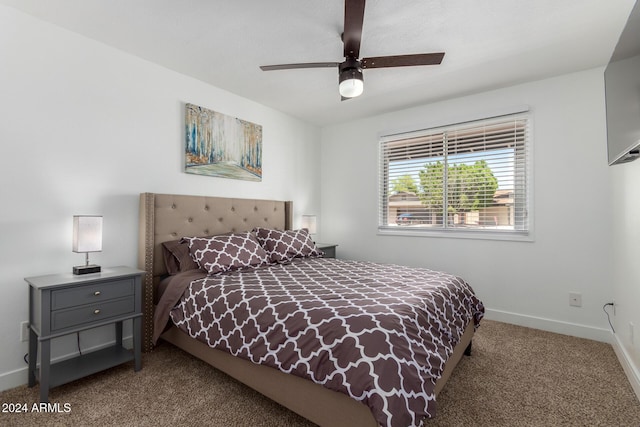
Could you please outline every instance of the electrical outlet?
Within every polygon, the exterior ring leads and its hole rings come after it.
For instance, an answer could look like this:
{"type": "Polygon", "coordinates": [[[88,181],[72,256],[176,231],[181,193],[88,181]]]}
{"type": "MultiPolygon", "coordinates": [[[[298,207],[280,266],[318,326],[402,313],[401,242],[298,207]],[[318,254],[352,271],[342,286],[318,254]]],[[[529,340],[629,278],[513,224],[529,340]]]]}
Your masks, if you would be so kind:
{"type": "Polygon", "coordinates": [[[24,321],[20,323],[20,340],[23,342],[28,341],[29,337],[29,323],[28,321],[24,321]]]}
{"type": "Polygon", "coordinates": [[[569,302],[570,306],[581,307],[582,307],[582,297],[581,293],[579,293],[573,292],[569,294],[569,302]]]}

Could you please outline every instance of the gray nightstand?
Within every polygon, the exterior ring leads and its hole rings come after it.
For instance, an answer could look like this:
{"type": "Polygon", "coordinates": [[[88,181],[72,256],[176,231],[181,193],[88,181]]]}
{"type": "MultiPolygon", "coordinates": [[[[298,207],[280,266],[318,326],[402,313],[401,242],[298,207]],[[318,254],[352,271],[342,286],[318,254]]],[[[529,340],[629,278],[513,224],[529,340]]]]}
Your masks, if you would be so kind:
{"type": "Polygon", "coordinates": [[[324,257],[327,258],[336,258],[336,247],[339,245],[335,244],[317,243],[316,242],[316,247],[323,252],[324,252],[324,257]]]}
{"type": "Polygon", "coordinates": [[[135,371],[141,370],[141,319],[142,315],[141,280],[144,271],[126,267],[105,268],[102,272],[83,275],[61,274],[24,278],[29,284],[29,362],[28,383],[29,387],[35,386],[38,375],[40,386],[40,402],[48,402],[49,389],[134,359],[135,371]],[[108,324],[116,324],[116,342],[113,346],[56,363],[51,364],[51,339],[57,337],[108,324]],[[133,351],[125,349],[122,345],[122,330],[123,320],[133,319],[133,351]],[[36,369],[38,342],[41,348],[40,369],[36,369]]]}

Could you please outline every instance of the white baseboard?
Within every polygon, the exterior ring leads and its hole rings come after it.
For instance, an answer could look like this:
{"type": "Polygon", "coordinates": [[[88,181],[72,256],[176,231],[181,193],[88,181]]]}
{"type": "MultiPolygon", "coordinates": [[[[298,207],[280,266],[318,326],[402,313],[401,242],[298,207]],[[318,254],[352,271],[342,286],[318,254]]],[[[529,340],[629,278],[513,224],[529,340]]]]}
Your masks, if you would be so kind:
{"type": "MultiPolygon", "coordinates": [[[[28,380],[28,368],[26,365],[25,367],[11,371],[6,373],[0,374],[0,392],[27,384],[28,380]]],[[[84,349],[82,353],[88,353],[108,347],[115,344],[115,339],[114,341],[105,343],[100,345],[84,349]]],[[[52,363],[58,362],[69,359],[78,355],[77,351],[73,353],[69,353],[52,359],[52,363]]],[[[123,337],[123,346],[129,348],[133,347],[133,341],[131,336],[123,337]]]]}
{"type": "Polygon", "coordinates": [[[640,367],[636,366],[634,362],[620,341],[617,335],[614,334],[614,338],[612,346],[629,381],[638,399],[640,400],[640,367]]]}
{"type": "Polygon", "coordinates": [[[556,333],[594,340],[611,344],[613,341],[613,334],[610,330],[550,319],[531,316],[499,310],[490,309],[486,309],[485,318],[489,320],[493,320],[547,331],[556,333]]]}
{"type": "Polygon", "coordinates": [[[29,370],[25,367],[16,370],[1,374],[0,375],[0,392],[17,387],[18,387],[27,383],[28,379],[27,371],[29,370]]]}

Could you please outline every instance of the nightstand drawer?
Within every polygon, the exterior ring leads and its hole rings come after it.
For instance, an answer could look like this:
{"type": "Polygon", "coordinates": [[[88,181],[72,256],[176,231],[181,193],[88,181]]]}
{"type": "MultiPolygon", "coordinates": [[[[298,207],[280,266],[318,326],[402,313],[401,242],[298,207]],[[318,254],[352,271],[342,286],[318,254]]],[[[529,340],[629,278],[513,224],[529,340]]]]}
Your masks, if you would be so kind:
{"type": "Polygon", "coordinates": [[[57,290],[51,291],[51,310],[78,306],[86,304],[96,303],[107,300],[129,296],[134,294],[134,279],[127,279],[112,282],[98,283],[91,285],[78,286],[57,290]]]}
{"type": "Polygon", "coordinates": [[[93,304],[71,309],[61,310],[51,312],[51,330],[54,331],[63,329],[78,325],[88,326],[89,323],[102,321],[117,316],[135,313],[135,303],[134,298],[121,298],[123,299],[111,300],[101,303],[93,304]]]}

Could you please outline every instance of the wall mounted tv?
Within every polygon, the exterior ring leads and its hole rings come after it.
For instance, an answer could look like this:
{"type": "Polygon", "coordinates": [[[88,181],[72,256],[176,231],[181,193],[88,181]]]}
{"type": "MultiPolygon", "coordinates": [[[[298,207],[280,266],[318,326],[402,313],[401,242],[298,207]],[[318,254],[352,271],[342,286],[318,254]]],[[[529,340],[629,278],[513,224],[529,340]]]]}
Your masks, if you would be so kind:
{"type": "Polygon", "coordinates": [[[637,0],[604,73],[606,106],[608,161],[610,165],[628,162],[640,158],[640,1],[637,0]]]}

